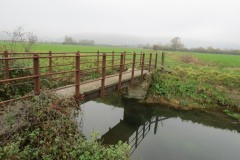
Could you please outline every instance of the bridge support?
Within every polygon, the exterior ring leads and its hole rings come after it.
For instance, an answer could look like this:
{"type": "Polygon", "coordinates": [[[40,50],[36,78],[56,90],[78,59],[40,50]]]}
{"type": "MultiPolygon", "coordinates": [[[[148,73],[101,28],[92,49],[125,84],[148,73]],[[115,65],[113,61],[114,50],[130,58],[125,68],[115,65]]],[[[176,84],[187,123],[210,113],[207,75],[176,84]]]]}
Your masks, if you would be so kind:
{"type": "Polygon", "coordinates": [[[121,85],[122,79],[123,65],[123,60],[124,56],[122,52],[121,54],[120,62],[119,75],[118,88],[118,92],[121,92],[121,85]]]}
{"type": "MultiPolygon", "coordinates": [[[[9,60],[6,60],[4,61],[5,65],[5,79],[9,79],[10,78],[9,65],[9,60]]],[[[4,51],[4,58],[9,58],[9,56],[8,51],[4,51]]]]}
{"type": "Polygon", "coordinates": [[[49,71],[50,75],[49,76],[52,81],[52,51],[49,51],[49,71]]]}
{"type": "Polygon", "coordinates": [[[39,63],[39,56],[36,54],[34,54],[33,61],[34,67],[33,65],[34,69],[34,77],[35,75],[34,80],[34,93],[35,95],[39,95],[40,93],[40,78],[39,63]]]}
{"type": "Polygon", "coordinates": [[[101,93],[100,97],[103,98],[104,96],[105,81],[106,75],[106,53],[103,53],[102,58],[102,72],[101,87],[101,93]]]}
{"type": "Polygon", "coordinates": [[[133,83],[134,77],[135,65],[136,57],[136,53],[134,52],[133,56],[132,69],[131,82],[132,85],[133,83]]]}
{"type": "Polygon", "coordinates": [[[155,69],[157,69],[157,65],[158,53],[156,53],[155,58],[155,69]]]}
{"type": "Polygon", "coordinates": [[[144,65],[145,57],[145,53],[143,53],[142,57],[141,70],[141,75],[142,81],[144,79],[143,75],[144,65]]]}
{"type": "Polygon", "coordinates": [[[80,96],[80,55],[79,50],[76,54],[76,65],[75,80],[75,99],[78,99],[80,96]]]}
{"type": "Polygon", "coordinates": [[[152,53],[150,53],[149,62],[149,70],[148,68],[149,72],[151,72],[151,67],[152,57],[152,53]]]}

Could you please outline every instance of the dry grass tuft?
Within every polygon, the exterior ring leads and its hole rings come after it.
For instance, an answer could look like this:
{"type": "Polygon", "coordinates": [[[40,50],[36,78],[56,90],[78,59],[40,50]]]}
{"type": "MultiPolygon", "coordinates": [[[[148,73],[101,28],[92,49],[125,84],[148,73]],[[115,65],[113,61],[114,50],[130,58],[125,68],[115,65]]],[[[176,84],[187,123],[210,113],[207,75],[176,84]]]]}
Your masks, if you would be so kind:
{"type": "Polygon", "coordinates": [[[181,55],[180,57],[180,61],[184,63],[188,63],[202,65],[203,63],[197,58],[191,55],[181,55]]]}

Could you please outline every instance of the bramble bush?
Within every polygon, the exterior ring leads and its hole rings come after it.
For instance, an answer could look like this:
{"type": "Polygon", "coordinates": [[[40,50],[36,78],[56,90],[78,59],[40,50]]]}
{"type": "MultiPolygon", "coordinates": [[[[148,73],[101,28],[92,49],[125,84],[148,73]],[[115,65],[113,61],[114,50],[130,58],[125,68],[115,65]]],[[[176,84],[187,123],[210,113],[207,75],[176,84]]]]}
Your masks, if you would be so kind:
{"type": "Polygon", "coordinates": [[[46,160],[55,159],[95,159],[93,160],[102,159],[110,159],[108,160],[116,159],[123,160],[128,159],[129,146],[127,144],[120,142],[116,145],[104,146],[97,140],[98,135],[95,133],[89,141],[83,137],[78,129],[78,124],[75,120],[75,118],[78,113],[76,109],[78,105],[73,99],[62,99],[55,95],[48,93],[44,93],[37,97],[33,98],[33,100],[21,102],[24,107],[21,110],[21,117],[22,127],[18,128],[18,130],[7,136],[2,135],[0,138],[0,159],[42,159],[46,160]]]}

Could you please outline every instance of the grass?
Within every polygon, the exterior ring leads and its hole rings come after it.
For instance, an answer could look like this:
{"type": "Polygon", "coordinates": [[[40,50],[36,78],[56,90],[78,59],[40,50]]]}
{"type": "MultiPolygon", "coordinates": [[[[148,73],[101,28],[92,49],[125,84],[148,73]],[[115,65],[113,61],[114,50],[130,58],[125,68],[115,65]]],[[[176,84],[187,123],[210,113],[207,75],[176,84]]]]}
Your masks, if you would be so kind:
{"type": "Polygon", "coordinates": [[[220,67],[240,67],[240,55],[236,55],[218,54],[210,54],[206,53],[188,52],[172,52],[170,53],[174,53],[173,57],[178,58],[182,55],[188,55],[193,56],[197,58],[203,62],[208,65],[220,67]]]}
{"type": "MultiPolygon", "coordinates": [[[[133,48],[116,47],[112,46],[90,46],[72,45],[54,44],[39,43],[33,47],[32,50],[32,51],[37,52],[50,52],[48,51],[57,52],[78,52],[76,51],[85,52],[98,52],[96,51],[105,52],[113,52],[111,51],[120,52],[125,52],[123,51],[130,52],[134,52],[134,51],[138,53],[142,51],[146,53],[155,52],[155,51],[147,49],[133,48]]],[[[8,48],[9,44],[6,42],[1,42],[0,40],[0,52],[2,52],[4,47],[2,46],[6,46],[8,48]]],[[[17,44],[17,48],[16,46],[18,52],[22,52],[23,50],[21,44],[17,44]]]]}
{"type": "Polygon", "coordinates": [[[239,113],[235,113],[230,110],[226,109],[225,108],[224,113],[225,113],[231,117],[236,119],[240,120],[240,114],[239,113]]]}
{"type": "Polygon", "coordinates": [[[198,53],[180,52],[166,52],[165,71],[156,73],[153,78],[153,82],[148,99],[157,96],[160,101],[164,101],[178,107],[187,109],[194,108],[215,109],[219,109],[223,111],[227,109],[232,113],[240,111],[240,56],[230,55],[198,53]]]}

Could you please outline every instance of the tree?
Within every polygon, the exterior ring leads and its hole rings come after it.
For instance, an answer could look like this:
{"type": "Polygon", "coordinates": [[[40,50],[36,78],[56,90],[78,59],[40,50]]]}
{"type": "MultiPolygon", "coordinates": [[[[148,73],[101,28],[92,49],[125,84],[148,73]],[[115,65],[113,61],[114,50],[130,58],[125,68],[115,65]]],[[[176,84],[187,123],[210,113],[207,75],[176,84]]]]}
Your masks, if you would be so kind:
{"type": "Polygon", "coordinates": [[[184,47],[184,46],[181,42],[181,38],[177,37],[175,37],[170,41],[171,43],[171,47],[173,50],[177,50],[185,48],[184,47]]]}
{"type": "Polygon", "coordinates": [[[155,50],[155,51],[159,49],[159,45],[154,44],[153,46],[153,50],[155,50]]]}
{"type": "Polygon", "coordinates": [[[64,39],[63,45],[64,44],[76,44],[76,41],[70,36],[66,35],[64,39]]]}
{"type": "Polygon", "coordinates": [[[29,52],[31,50],[32,46],[36,44],[37,40],[37,35],[36,35],[32,32],[25,32],[23,27],[21,26],[20,26],[16,28],[11,32],[5,31],[10,38],[9,49],[11,52],[15,52],[16,51],[16,47],[18,43],[22,44],[23,47],[25,52],[29,52]]]}
{"type": "Polygon", "coordinates": [[[28,32],[27,34],[26,32],[27,38],[27,42],[25,42],[24,47],[25,52],[29,52],[31,50],[32,46],[34,46],[36,44],[37,40],[38,40],[37,35],[36,35],[32,32],[28,32]]]}
{"type": "Polygon", "coordinates": [[[10,38],[11,43],[10,44],[10,50],[11,52],[15,52],[16,50],[16,46],[17,42],[23,42],[24,40],[24,34],[25,36],[24,28],[21,26],[17,27],[16,30],[15,28],[13,32],[9,32],[5,31],[8,35],[10,38]]]}

